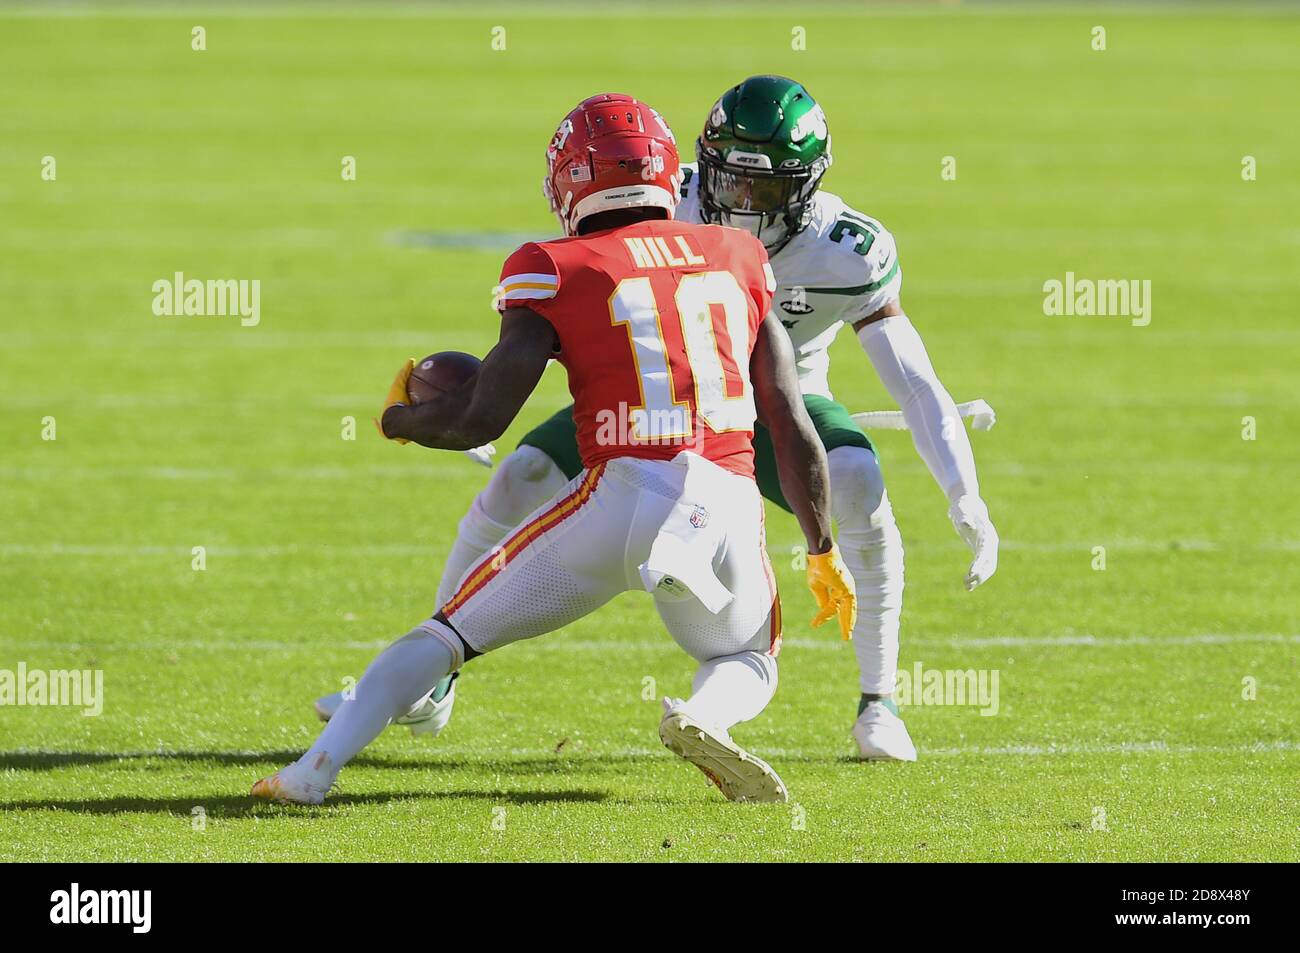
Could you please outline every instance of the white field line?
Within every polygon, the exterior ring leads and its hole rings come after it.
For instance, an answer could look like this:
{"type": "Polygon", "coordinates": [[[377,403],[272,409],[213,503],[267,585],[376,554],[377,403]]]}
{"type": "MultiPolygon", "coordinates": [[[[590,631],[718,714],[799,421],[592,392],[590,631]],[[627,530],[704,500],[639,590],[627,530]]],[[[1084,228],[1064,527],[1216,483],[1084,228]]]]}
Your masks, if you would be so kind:
{"type": "MultiPolygon", "coordinates": [[[[82,350],[166,348],[182,351],[201,348],[204,352],[216,350],[288,348],[296,350],[330,348],[353,350],[365,348],[427,348],[430,343],[430,331],[399,329],[362,333],[343,331],[296,332],[263,330],[260,326],[240,336],[217,336],[200,332],[176,333],[148,332],[101,332],[89,334],[77,346],[82,350]]],[[[25,332],[0,332],[0,343],[6,350],[59,348],[67,345],[67,336],[57,337],[25,332]]],[[[484,351],[491,343],[484,335],[451,333],[438,335],[437,343],[447,348],[484,351]]],[[[490,307],[490,285],[481,297],[484,312],[490,307]]],[[[231,320],[225,317],[202,317],[193,320],[213,323],[231,320]]],[[[143,308],[148,320],[159,321],[149,313],[148,287],[143,308]]],[[[371,395],[365,403],[374,403],[371,395]]]]}
{"type": "MultiPolygon", "coordinates": [[[[433,545],[401,544],[367,544],[343,546],[320,546],[308,544],[297,544],[244,546],[206,546],[205,550],[207,557],[236,557],[269,558],[309,555],[352,556],[426,556],[445,548],[433,545]]],[[[0,544],[0,557],[66,556],[119,558],[164,556],[191,559],[191,545],[123,545],[69,544],[53,543],[49,544],[0,544]]],[[[203,545],[200,540],[193,545],[203,545]]]]}
{"type": "MultiPolygon", "coordinates": [[[[483,20],[476,4],[419,5],[397,0],[381,0],[358,6],[315,1],[291,5],[281,2],[254,3],[243,0],[224,5],[202,4],[195,8],[210,19],[285,19],[309,13],[316,18],[351,20],[483,20]]],[[[84,3],[45,6],[28,2],[0,10],[0,19],[159,19],[169,14],[168,7],[137,2],[103,7],[84,3]]],[[[866,6],[811,4],[812,11],[876,19],[947,19],[954,13],[942,5],[866,6]]],[[[966,17],[1023,17],[1029,12],[1041,17],[1076,17],[1083,5],[1076,3],[1003,3],[961,10],[966,17]]],[[[590,14],[590,5],[565,2],[543,5],[520,4],[517,0],[501,5],[499,12],[523,15],[533,19],[556,19],[590,14]]],[[[1195,12],[1200,15],[1232,13],[1235,17],[1282,17],[1294,12],[1285,7],[1266,3],[1232,3],[1221,0],[1196,6],[1195,12]]],[[[1150,1],[1107,7],[1107,14],[1119,18],[1138,16],[1186,16],[1186,9],[1150,1]]],[[[669,2],[662,8],[675,16],[697,15],[706,20],[731,13],[727,8],[716,11],[706,6],[669,2]]],[[[634,19],[646,16],[642,7],[612,5],[600,13],[603,18],[634,19]]],[[[1036,61],[1056,65],[1060,58],[1040,54],[1036,61]]],[[[908,52],[930,53],[932,48],[920,47],[908,52]]]]}
{"type": "MultiPolygon", "coordinates": [[[[1230,745],[1177,744],[1160,741],[1083,744],[1029,744],[998,746],[971,745],[936,748],[919,747],[922,760],[933,757],[1038,757],[1058,755],[1128,755],[1165,754],[1169,755],[1286,752],[1300,751],[1300,742],[1283,740],[1230,745]]],[[[782,758],[816,760],[827,756],[823,751],[796,748],[792,749],[764,748],[759,752],[765,758],[782,758]]]]}
{"type": "Polygon", "coordinates": [[[1107,744],[1059,745],[966,746],[930,749],[922,749],[926,757],[979,756],[1019,756],[1034,757],[1056,755],[1122,754],[1181,754],[1262,753],[1273,751],[1300,751],[1300,741],[1277,741],[1230,745],[1171,744],[1160,741],[1144,742],[1126,742],[1107,744]]]}
{"type": "MultiPolygon", "coordinates": [[[[424,457],[424,462],[417,465],[336,464],[305,466],[239,466],[221,467],[104,465],[91,467],[17,466],[0,466],[0,480],[37,482],[57,485],[91,480],[152,479],[175,481],[206,481],[237,482],[242,480],[349,481],[370,477],[435,475],[440,472],[439,462],[424,457]]],[[[1234,477],[1280,474],[1292,463],[1280,460],[1223,462],[1174,459],[1161,461],[1141,460],[1082,464],[1077,461],[1041,464],[1027,464],[1005,461],[984,465],[981,472],[1014,479],[1063,478],[1073,481],[1080,478],[1120,476],[1131,477],[1135,469],[1148,474],[1160,473],[1173,478],[1202,481],[1210,474],[1234,477]]],[[[892,470],[912,475],[925,472],[923,464],[900,460],[892,470]]],[[[365,416],[354,413],[361,426],[365,416]]],[[[339,408],[321,413],[338,414],[339,408]]],[[[336,427],[337,421],[331,420],[327,427],[336,427]]]]}
{"type": "MultiPolygon", "coordinates": [[[[1090,541],[1032,542],[1002,539],[1002,550],[1049,553],[1076,553],[1090,558],[1095,545],[1104,545],[1108,552],[1198,552],[1202,553],[1251,551],[1266,552],[1300,552],[1300,539],[1252,542],[1239,540],[1226,543],[1200,539],[1137,540],[1103,538],[1090,541]]],[[[398,543],[384,544],[318,545],[307,542],[275,545],[230,546],[212,545],[206,547],[206,555],[225,558],[278,558],[292,556],[316,556],[340,558],[382,556],[427,556],[445,549],[447,545],[398,543]]],[[[191,544],[98,544],[44,543],[38,544],[0,543],[0,558],[55,557],[126,558],[170,557],[190,559],[192,545],[204,545],[200,539],[191,544]]],[[[768,549],[774,560],[781,560],[798,552],[794,544],[770,543],[768,549]]]]}
{"type": "MultiPolygon", "coordinates": [[[[31,640],[12,637],[0,638],[0,650],[81,652],[135,651],[278,652],[320,652],[324,650],[381,650],[401,634],[393,632],[392,637],[368,640],[300,641],[265,639],[234,640],[230,639],[121,641],[110,638],[94,643],[57,640],[31,640]]],[[[1137,646],[1181,646],[1247,644],[1300,644],[1300,634],[1264,633],[1206,633],[1189,635],[1098,637],[1086,635],[1038,636],[1007,636],[964,638],[903,638],[903,647],[961,648],[1014,648],[1018,647],[1075,648],[1123,648],[1137,646]]],[[[667,635],[657,640],[621,640],[615,637],[605,640],[574,639],[556,635],[537,643],[547,651],[570,652],[650,652],[677,653],[679,649],[667,635]]],[[[840,639],[822,639],[790,638],[783,640],[783,647],[799,651],[847,651],[840,639]]]]}
{"type": "MultiPolygon", "coordinates": [[[[369,478],[398,477],[437,478],[441,468],[430,460],[422,464],[368,465],[322,465],[306,467],[163,467],[114,466],[71,468],[45,467],[0,467],[0,480],[26,480],[47,484],[56,483],[62,478],[76,482],[88,480],[116,480],[125,478],[154,479],[172,481],[211,481],[235,484],[243,481],[280,479],[294,481],[350,481],[369,478]]],[[[360,418],[357,426],[370,426],[360,418]]]]}
{"type": "MultiPolygon", "coordinates": [[[[1100,407],[1129,415],[1136,407],[1145,410],[1162,410],[1185,417],[1190,412],[1223,408],[1278,409],[1291,410],[1295,400],[1282,397],[1255,397],[1242,393],[1202,397],[1194,402],[1172,398],[1162,399],[1157,396],[1124,393],[1089,397],[1089,406],[1094,409],[1100,407]]],[[[136,408],[207,408],[265,412],[266,399],[240,398],[218,398],[172,393],[105,393],[94,395],[94,410],[101,411],[136,408]]],[[[373,410],[374,394],[308,395],[294,401],[297,406],[342,410],[362,408],[373,410]]],[[[0,407],[23,409],[46,410],[51,402],[48,396],[25,394],[0,395],[0,407]]],[[[1035,414],[1058,412],[1069,415],[1075,412],[1063,400],[1059,406],[1033,408],[1035,414]]],[[[31,345],[53,346],[60,342],[51,339],[31,345]]],[[[555,400],[557,409],[564,401],[562,397],[555,400]]],[[[410,332],[409,339],[418,339],[417,332],[410,332]]],[[[7,340],[0,334],[0,347],[7,340]]]]}
{"type": "Polygon", "coordinates": [[[1057,553],[1062,552],[1076,552],[1091,555],[1091,550],[1098,545],[1105,545],[1108,551],[1165,552],[1180,551],[1203,552],[1215,552],[1249,550],[1287,552],[1300,551],[1300,540],[1276,540],[1260,542],[1236,541],[1225,543],[1201,539],[1175,539],[1161,540],[1117,539],[1109,540],[1101,539],[1090,541],[1034,542],[1002,539],[999,548],[1014,551],[1057,553]]]}
{"type": "MultiPolygon", "coordinates": [[[[1166,754],[1175,755],[1194,754],[1261,753],[1276,751],[1300,751],[1300,742],[1283,740],[1230,745],[1177,744],[1158,741],[1085,744],[1029,744],[998,746],[973,745],[918,749],[922,760],[934,757],[990,756],[995,757],[1039,757],[1057,755],[1125,755],[1166,754]]],[[[763,748],[757,752],[766,759],[819,760],[829,757],[825,750],[798,748],[763,748]]],[[[620,754],[642,756],[657,753],[656,749],[629,748],[620,750],[620,754]]],[[[511,749],[512,754],[523,757],[538,752],[528,749],[511,749]]]]}
{"type": "MultiPolygon", "coordinates": [[[[264,330],[259,326],[234,335],[216,335],[199,332],[156,334],[144,332],[101,332],[76,339],[78,351],[120,349],[135,352],[145,348],[211,351],[293,349],[359,349],[426,348],[430,343],[429,332],[394,331],[359,334],[348,332],[296,332],[264,330]]],[[[1259,348],[1300,343],[1300,330],[1235,330],[1227,331],[1159,331],[1164,346],[1203,346],[1211,344],[1241,348],[1259,348]]],[[[71,348],[66,337],[54,338],[26,332],[0,332],[0,346],[7,350],[71,348]]],[[[1003,342],[1030,347],[1040,346],[1058,349],[1070,339],[1061,331],[1012,331],[1002,335],[1003,342]]],[[[439,335],[438,343],[450,349],[485,350],[491,343],[480,335],[439,335]]],[[[961,291],[933,292],[935,297],[986,299],[995,297],[1018,298],[1027,296],[1019,292],[961,291]]],[[[471,297],[469,307],[476,312],[480,300],[485,311],[490,304],[490,286],[485,286],[487,292],[471,297]]],[[[183,319],[214,324],[236,320],[229,317],[199,317],[183,319]]],[[[144,310],[147,320],[158,321],[149,311],[148,287],[145,289],[144,310]]],[[[1105,321],[1129,321],[1123,317],[1098,319],[1105,321]]],[[[57,242],[58,249],[66,252],[66,241],[57,242]]],[[[950,337],[960,337],[964,332],[954,329],[950,337]]],[[[31,243],[23,242],[22,247],[26,250],[31,243]]],[[[1086,337],[1082,343],[1093,344],[1086,337]]]]}
{"type": "MultiPolygon", "coordinates": [[[[1160,741],[1072,744],[1044,743],[995,746],[971,745],[919,749],[922,763],[933,758],[979,757],[1014,757],[1029,758],[1059,756],[1152,755],[1260,754],[1300,751],[1300,741],[1275,740],[1229,745],[1185,744],[1160,741]]],[[[532,760],[540,763],[553,760],[552,754],[546,749],[466,744],[434,753],[430,748],[430,761],[424,770],[435,772],[447,770],[436,760],[439,752],[457,757],[466,754],[483,759],[516,759],[526,764],[532,760]]],[[[624,746],[612,749],[595,748],[571,753],[565,756],[578,769],[585,760],[657,758],[669,756],[663,747],[624,746]]],[[[838,762],[846,755],[837,749],[763,747],[754,751],[766,759],[814,762],[838,762]]],[[[116,753],[115,757],[124,760],[174,757],[172,752],[160,750],[116,753]]],[[[33,749],[24,747],[5,753],[32,755],[48,754],[58,756],[58,750],[33,749]]],[[[263,752],[242,751],[234,753],[254,758],[263,752]]],[[[271,762],[276,755],[267,752],[266,761],[271,762]]]]}
{"type": "MultiPolygon", "coordinates": [[[[262,400],[233,398],[228,400],[175,394],[100,394],[94,396],[94,406],[100,410],[147,408],[205,408],[265,412],[266,402],[262,400]]],[[[373,413],[374,395],[356,394],[307,397],[295,402],[299,406],[345,411],[366,408],[373,413]]],[[[48,409],[51,401],[48,397],[29,395],[0,395],[0,407],[41,410],[48,409]]]]}

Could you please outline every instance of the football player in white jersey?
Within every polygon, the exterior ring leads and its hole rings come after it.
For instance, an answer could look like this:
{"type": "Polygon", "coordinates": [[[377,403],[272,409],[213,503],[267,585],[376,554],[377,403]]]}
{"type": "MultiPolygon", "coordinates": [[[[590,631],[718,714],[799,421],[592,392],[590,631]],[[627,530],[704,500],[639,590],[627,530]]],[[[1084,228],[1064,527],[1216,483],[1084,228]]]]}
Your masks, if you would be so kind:
{"type": "MultiPolygon", "coordinates": [[[[902,274],[894,238],[882,225],[818,186],[833,160],[824,110],[800,84],[780,76],[753,76],[724,93],[713,107],[697,144],[698,165],[686,167],[677,219],[717,223],[745,229],[758,236],[767,248],[778,285],[774,308],[794,343],[805,404],[829,455],[833,514],[842,554],[856,582],[858,605],[854,642],[860,673],[860,701],[851,731],[861,759],[915,761],[916,749],[892,699],[896,679],[903,586],[903,549],[875,449],[844,407],[834,400],[828,383],[829,346],[844,325],[850,325],[884,385],[901,408],[917,450],[947,500],[950,520],[973,554],[963,582],[973,590],[997,569],[998,537],[980,493],[973,454],[957,408],[937,376],[921,340],[900,304],[902,274]]],[[[561,489],[581,469],[571,408],[564,408],[528,434],[500,466],[463,519],[439,587],[439,603],[452,593],[467,569],[502,540],[517,523],[561,489]]],[[[454,680],[441,682],[401,720],[416,734],[436,735],[447,723],[454,703],[454,680]]],[[[770,439],[760,426],[755,435],[757,478],[764,497],[788,509],[780,490],[770,439]]],[[[317,714],[326,721],[342,700],[338,693],[316,701],[317,714]]]]}

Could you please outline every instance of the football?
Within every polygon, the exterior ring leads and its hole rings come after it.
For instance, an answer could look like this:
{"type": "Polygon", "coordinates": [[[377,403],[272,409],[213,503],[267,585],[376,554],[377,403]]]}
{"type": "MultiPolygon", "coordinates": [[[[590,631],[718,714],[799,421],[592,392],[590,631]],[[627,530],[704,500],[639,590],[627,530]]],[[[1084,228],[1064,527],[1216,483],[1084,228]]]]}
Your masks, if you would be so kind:
{"type": "Polygon", "coordinates": [[[446,351],[432,354],[417,362],[409,378],[407,390],[413,404],[420,404],[444,392],[458,388],[477,373],[481,363],[477,357],[467,353],[455,351],[446,351]]]}

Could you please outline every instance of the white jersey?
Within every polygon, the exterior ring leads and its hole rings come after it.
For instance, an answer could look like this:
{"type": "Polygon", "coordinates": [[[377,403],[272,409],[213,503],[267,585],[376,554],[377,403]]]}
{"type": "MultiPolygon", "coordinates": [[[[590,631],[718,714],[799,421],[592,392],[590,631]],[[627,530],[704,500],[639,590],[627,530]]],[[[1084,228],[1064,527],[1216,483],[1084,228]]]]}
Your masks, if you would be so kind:
{"type": "MultiPolygon", "coordinates": [[[[801,392],[832,398],[828,382],[829,348],[841,327],[869,316],[900,295],[902,277],[894,239],[880,222],[847,206],[840,197],[823,190],[817,190],[811,222],[770,259],[778,287],[772,309],[787,330],[795,349],[801,392]]],[[[683,166],[682,200],[674,218],[683,221],[703,221],[698,194],[699,177],[694,164],[683,166]]]]}

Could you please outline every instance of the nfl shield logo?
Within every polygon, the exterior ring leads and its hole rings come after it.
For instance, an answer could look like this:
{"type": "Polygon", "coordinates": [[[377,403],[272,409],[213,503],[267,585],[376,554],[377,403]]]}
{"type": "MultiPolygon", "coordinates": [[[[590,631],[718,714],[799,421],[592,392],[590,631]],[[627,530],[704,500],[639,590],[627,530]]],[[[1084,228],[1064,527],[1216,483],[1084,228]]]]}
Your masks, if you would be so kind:
{"type": "Polygon", "coordinates": [[[709,518],[709,514],[706,508],[697,504],[694,508],[690,517],[690,522],[693,527],[697,529],[703,528],[707,523],[709,518]]]}

